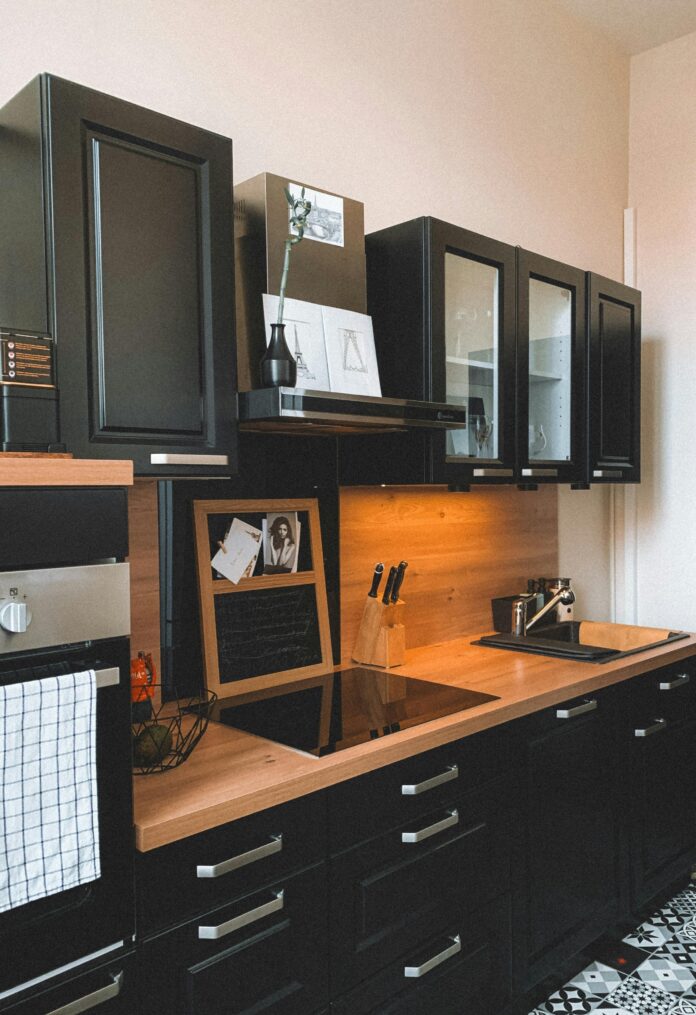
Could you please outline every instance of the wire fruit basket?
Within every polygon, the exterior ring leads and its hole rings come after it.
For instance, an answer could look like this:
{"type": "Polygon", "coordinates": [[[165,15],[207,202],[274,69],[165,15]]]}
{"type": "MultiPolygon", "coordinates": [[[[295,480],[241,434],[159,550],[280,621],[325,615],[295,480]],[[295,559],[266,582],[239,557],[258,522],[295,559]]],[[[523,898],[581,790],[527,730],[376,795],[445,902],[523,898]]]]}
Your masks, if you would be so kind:
{"type": "MultiPolygon", "coordinates": [[[[206,690],[191,697],[166,702],[158,707],[152,704],[152,700],[143,687],[135,702],[134,715],[139,717],[132,722],[133,769],[135,774],[148,774],[167,771],[180,765],[189,757],[203,736],[208,726],[211,709],[218,697],[214,692],[206,690]],[[143,717],[143,711],[150,713],[143,717]],[[147,701],[151,704],[147,710],[147,701]]],[[[160,685],[150,685],[149,690],[157,689],[160,685]]]]}

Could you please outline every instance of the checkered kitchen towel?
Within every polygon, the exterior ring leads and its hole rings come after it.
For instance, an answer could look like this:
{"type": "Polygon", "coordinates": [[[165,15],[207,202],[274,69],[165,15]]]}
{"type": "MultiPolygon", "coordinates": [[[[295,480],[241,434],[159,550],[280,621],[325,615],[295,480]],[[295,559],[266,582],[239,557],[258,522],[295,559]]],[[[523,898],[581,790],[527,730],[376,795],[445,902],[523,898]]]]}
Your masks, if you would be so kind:
{"type": "Polygon", "coordinates": [[[96,677],[92,670],[0,687],[0,912],[4,911],[96,879],[100,876],[96,771],[96,677]]]}

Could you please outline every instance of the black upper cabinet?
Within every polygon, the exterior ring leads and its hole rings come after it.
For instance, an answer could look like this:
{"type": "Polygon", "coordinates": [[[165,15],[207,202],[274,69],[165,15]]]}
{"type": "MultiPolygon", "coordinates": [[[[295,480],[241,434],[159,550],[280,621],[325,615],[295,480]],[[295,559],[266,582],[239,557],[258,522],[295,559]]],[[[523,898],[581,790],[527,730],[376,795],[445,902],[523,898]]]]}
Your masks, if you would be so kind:
{"type": "Polygon", "coordinates": [[[367,236],[368,310],[373,318],[382,391],[386,396],[425,399],[468,406],[468,429],[437,432],[431,438],[424,482],[457,484],[479,479],[510,483],[515,471],[515,248],[432,218],[420,218],[367,236]]]}
{"type": "Polygon", "coordinates": [[[639,291],[589,272],[588,281],[589,359],[588,482],[640,482],[640,354],[641,332],[641,295],[639,291]]]}
{"type": "MultiPolygon", "coordinates": [[[[4,326],[49,335],[55,342],[62,442],[79,457],[133,458],[137,474],[228,474],[236,469],[236,431],[231,142],[223,137],[55,77],[42,74],[4,109],[12,112],[18,136],[26,138],[5,160],[30,216],[26,235],[17,220],[3,243],[3,264],[10,250],[20,251],[11,288],[15,293],[4,326]]],[[[2,295],[3,315],[9,297],[2,295]]]]}
{"type": "Polygon", "coordinates": [[[585,369],[586,323],[585,272],[519,248],[518,252],[517,377],[517,455],[519,479],[523,482],[582,482],[585,476],[586,420],[586,373],[585,369]]]}

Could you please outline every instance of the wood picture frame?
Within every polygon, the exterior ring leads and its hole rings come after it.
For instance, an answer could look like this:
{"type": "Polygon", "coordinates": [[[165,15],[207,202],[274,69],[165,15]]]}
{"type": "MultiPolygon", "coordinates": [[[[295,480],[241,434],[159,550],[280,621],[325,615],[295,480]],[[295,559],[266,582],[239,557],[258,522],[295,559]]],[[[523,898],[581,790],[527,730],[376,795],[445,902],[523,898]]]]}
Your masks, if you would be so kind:
{"type": "MultiPolygon", "coordinates": [[[[318,503],[316,499],[270,500],[197,500],[193,502],[202,644],[206,686],[222,699],[329,673],[333,668],[333,661],[318,503]],[[309,541],[311,568],[298,568],[296,573],[260,574],[241,578],[238,584],[215,576],[211,563],[216,540],[211,540],[211,517],[224,516],[231,525],[234,516],[294,513],[306,515],[307,524],[302,526],[302,538],[309,541]],[[312,656],[297,666],[272,666],[265,672],[235,675],[228,660],[230,631],[221,614],[221,606],[234,610],[252,603],[261,610],[271,608],[286,589],[285,600],[291,599],[293,589],[309,603],[309,624],[312,628],[312,651],[304,651],[301,643],[296,654],[312,656]]],[[[276,631],[266,626],[266,638],[282,638],[287,618],[283,614],[276,631]]],[[[252,667],[263,669],[263,645],[252,667]]],[[[244,634],[249,634],[247,623],[244,634]]]]}

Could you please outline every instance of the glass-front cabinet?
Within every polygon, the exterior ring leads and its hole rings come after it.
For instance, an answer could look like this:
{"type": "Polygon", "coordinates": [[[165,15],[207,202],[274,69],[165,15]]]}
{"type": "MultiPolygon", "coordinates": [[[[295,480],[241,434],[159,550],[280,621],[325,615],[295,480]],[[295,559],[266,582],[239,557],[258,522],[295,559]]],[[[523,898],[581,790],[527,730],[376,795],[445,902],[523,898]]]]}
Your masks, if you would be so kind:
{"type": "Polygon", "coordinates": [[[468,407],[468,424],[466,430],[453,430],[436,436],[433,441],[433,470],[435,482],[466,483],[472,480],[510,482],[514,479],[515,459],[514,435],[515,417],[515,253],[514,247],[432,219],[428,222],[431,297],[430,310],[432,372],[432,399],[468,407]]]}
{"type": "Polygon", "coordinates": [[[517,318],[517,369],[518,379],[517,424],[518,479],[523,483],[558,482],[580,483],[584,480],[586,419],[585,378],[585,273],[578,269],[519,248],[517,282],[518,313],[517,318]]]}

